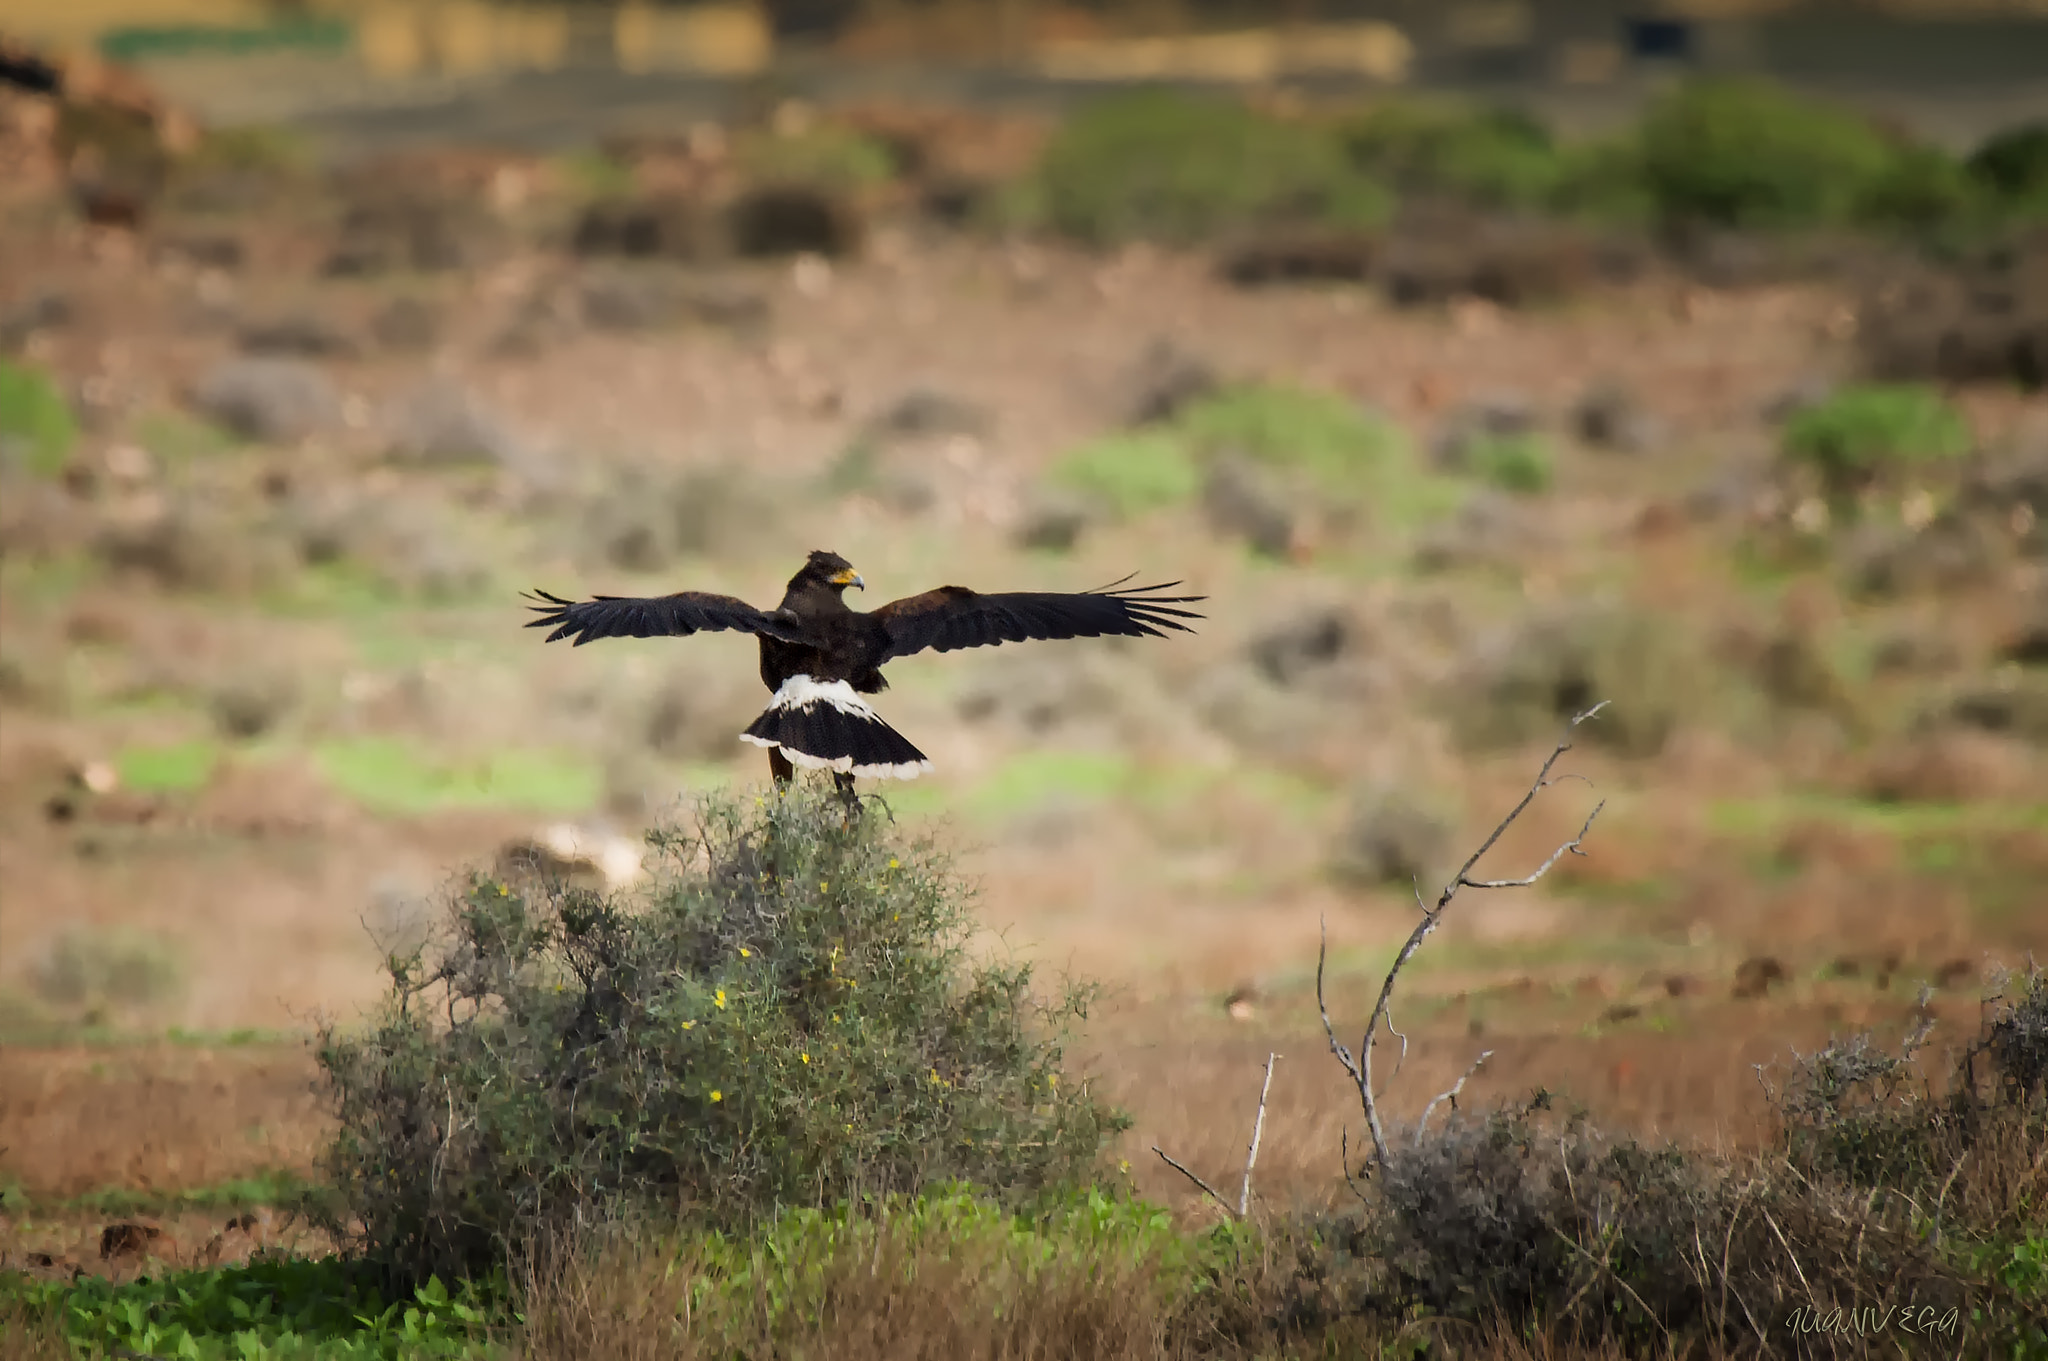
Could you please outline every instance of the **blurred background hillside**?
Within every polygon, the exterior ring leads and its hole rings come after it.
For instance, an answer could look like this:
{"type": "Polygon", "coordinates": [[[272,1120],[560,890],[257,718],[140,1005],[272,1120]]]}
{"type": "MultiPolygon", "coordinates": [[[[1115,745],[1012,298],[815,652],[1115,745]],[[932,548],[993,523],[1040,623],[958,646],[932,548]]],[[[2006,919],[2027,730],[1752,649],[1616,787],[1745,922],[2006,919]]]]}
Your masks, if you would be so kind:
{"type": "Polygon", "coordinates": [[[640,833],[702,789],[767,775],[736,735],[763,703],[751,642],[725,636],[542,647],[517,595],[723,590],[767,604],[811,548],[844,553],[879,602],[939,585],[1081,590],[1135,571],[1212,597],[1195,638],[1005,648],[898,662],[881,708],[939,767],[887,796],[898,817],[941,830],[981,881],[983,941],[1113,985],[1092,1058],[1141,1118],[1131,1146],[1240,1137],[1192,1114],[1238,1099],[1269,1048],[1300,1056],[1276,1083],[1275,1168],[1326,1178],[1339,1106],[1306,984],[1327,918],[1338,1006],[1360,1020],[1414,904],[1512,804],[1571,712],[1611,700],[1562,783],[1482,869],[1518,874],[1609,799],[1589,849],[1537,889],[1462,902],[1414,976],[1415,1093],[1492,1045],[1485,1094],[1564,1088],[1643,1128],[1739,1137],[1755,1062],[1846,1025],[1904,1025],[1917,1005],[1968,1017],[1991,969],[2048,943],[2048,15],[2038,3],[930,3],[884,0],[654,6],[0,0],[0,1179],[66,1195],[115,1182],[173,1186],[302,1162],[313,1142],[298,1029],[376,998],[380,952],[418,938],[453,880],[523,855],[613,885],[643,874],[640,833]],[[139,1145],[117,1117],[139,1101],[168,1133],[139,1145]]]}

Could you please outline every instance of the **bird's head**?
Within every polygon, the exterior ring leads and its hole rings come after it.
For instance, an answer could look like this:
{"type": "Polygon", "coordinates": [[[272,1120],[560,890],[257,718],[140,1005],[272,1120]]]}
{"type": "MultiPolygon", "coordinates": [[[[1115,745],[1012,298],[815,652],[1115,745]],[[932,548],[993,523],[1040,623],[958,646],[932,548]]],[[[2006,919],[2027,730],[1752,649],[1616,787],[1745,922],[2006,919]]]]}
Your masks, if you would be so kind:
{"type": "Polygon", "coordinates": [[[835,553],[821,550],[811,552],[805,567],[790,584],[793,588],[800,583],[810,583],[830,588],[839,593],[849,586],[864,589],[865,583],[859,573],[842,557],[835,553]]]}

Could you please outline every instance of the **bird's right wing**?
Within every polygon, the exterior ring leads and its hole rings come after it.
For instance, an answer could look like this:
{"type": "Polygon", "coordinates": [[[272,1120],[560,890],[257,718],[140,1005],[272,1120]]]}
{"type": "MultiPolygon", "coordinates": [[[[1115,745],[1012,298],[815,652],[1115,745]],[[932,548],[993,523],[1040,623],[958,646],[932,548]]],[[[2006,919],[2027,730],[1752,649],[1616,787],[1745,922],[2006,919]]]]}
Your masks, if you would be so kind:
{"type": "Polygon", "coordinates": [[[542,602],[531,607],[541,616],[528,622],[527,627],[553,627],[545,642],[571,636],[576,647],[600,638],[623,637],[687,636],[702,631],[739,631],[796,643],[810,641],[793,614],[762,611],[734,597],[690,591],[649,598],[597,596],[586,602],[572,602],[538,589],[525,595],[542,602]]]}

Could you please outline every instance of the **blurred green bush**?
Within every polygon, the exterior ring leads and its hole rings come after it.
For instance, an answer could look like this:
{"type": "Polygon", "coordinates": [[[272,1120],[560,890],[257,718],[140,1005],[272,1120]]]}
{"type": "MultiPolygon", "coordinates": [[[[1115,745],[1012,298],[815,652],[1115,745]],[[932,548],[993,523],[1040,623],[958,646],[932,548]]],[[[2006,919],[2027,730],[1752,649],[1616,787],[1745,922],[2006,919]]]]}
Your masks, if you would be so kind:
{"type": "Polygon", "coordinates": [[[1971,432],[1961,413],[1932,387],[1915,384],[1852,385],[1795,414],[1785,425],[1781,443],[1786,459],[1815,470],[1830,496],[1850,496],[1906,467],[1958,458],[1971,447],[1971,432]]]}
{"type": "Polygon", "coordinates": [[[52,476],[62,469],[80,432],[75,415],[54,382],[37,370],[0,359],[0,462],[17,461],[33,475],[52,476]]]}
{"type": "Polygon", "coordinates": [[[1163,243],[1191,243],[1261,222],[1281,221],[1367,227],[1383,221],[1391,205],[1385,191],[1355,168],[1338,138],[1325,128],[1276,120],[1229,101],[1159,90],[1108,97],[1068,118],[1048,146],[1038,170],[1035,203],[1050,228],[1098,245],[1144,238],[1163,243]]]}

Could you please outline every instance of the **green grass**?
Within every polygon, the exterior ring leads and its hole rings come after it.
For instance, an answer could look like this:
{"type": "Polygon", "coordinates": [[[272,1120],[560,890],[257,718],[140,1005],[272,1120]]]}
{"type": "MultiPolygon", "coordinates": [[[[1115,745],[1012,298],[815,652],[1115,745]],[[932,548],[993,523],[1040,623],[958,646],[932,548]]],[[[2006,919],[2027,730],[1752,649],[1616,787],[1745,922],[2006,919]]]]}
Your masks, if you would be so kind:
{"type": "Polygon", "coordinates": [[[235,437],[220,427],[177,410],[159,410],[140,416],[134,426],[135,440],[167,466],[199,461],[227,453],[240,446],[235,437]]]}
{"type": "Polygon", "coordinates": [[[602,793],[602,773],[594,762],[537,750],[513,749],[466,761],[426,754],[418,743],[388,736],[322,743],[313,750],[317,769],[334,788],[374,813],[402,816],[465,808],[517,808],[541,812],[574,813],[594,807],[602,793]]]}
{"type": "Polygon", "coordinates": [[[1539,434],[1483,435],[1473,440],[1465,453],[1472,474],[1491,485],[1515,494],[1535,494],[1548,490],[1554,479],[1553,461],[1546,441],[1539,434]]]}
{"type": "Polygon", "coordinates": [[[1092,499],[1119,516],[1130,517],[1192,501],[1201,489],[1202,473],[1183,439],[1169,430],[1147,430],[1106,435],[1077,448],[1054,465],[1048,478],[1053,484],[1092,499]]]}
{"type": "Polygon", "coordinates": [[[0,358],[0,451],[16,451],[30,474],[51,477],[63,468],[80,433],[75,415],[53,381],[40,372],[0,358]]]}
{"type": "Polygon", "coordinates": [[[1744,839],[1768,838],[1799,822],[1826,822],[1854,830],[1878,833],[1903,840],[1956,833],[2048,829],[2048,805],[2006,804],[1888,803],[1829,794],[1807,794],[1771,798],[1714,800],[1708,804],[1708,827],[1716,833],[1744,839]]]}
{"type": "Polygon", "coordinates": [[[1785,426],[1782,447],[1787,458],[1812,466],[1832,488],[1840,490],[1893,468],[1951,460],[1969,451],[1972,434],[1961,412],[1932,387],[1915,384],[1873,384],[1848,386],[1822,402],[1797,413],[1785,426]]]}
{"type": "Polygon", "coordinates": [[[193,739],[173,744],[125,748],[117,756],[114,763],[123,786],[137,791],[156,793],[185,793],[204,787],[211,779],[223,756],[220,744],[206,739],[193,739]]]}
{"type": "Polygon", "coordinates": [[[109,1187],[38,1206],[51,1211],[84,1211],[114,1217],[139,1215],[162,1216],[187,1211],[215,1211],[291,1205],[300,1201],[315,1187],[302,1176],[289,1170],[274,1169],[208,1186],[172,1191],[155,1191],[125,1187],[109,1187]]]}

